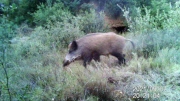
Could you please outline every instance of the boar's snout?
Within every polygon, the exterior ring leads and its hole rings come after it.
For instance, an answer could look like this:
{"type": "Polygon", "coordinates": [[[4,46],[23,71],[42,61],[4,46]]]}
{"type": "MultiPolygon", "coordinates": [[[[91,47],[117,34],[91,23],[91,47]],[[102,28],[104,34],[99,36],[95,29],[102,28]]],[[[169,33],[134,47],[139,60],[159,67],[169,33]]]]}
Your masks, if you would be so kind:
{"type": "Polygon", "coordinates": [[[80,59],[82,57],[80,55],[74,56],[72,56],[68,54],[65,58],[63,62],[63,67],[67,66],[68,65],[76,60],[80,59]]]}
{"type": "Polygon", "coordinates": [[[67,60],[64,60],[63,63],[63,67],[64,67],[70,64],[71,63],[67,60]]]}

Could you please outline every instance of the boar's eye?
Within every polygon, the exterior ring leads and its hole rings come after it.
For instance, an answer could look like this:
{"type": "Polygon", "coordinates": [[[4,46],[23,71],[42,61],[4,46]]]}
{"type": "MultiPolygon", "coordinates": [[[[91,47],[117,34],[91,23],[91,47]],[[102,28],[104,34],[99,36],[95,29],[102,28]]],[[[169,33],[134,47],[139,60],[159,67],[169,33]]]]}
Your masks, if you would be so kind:
{"type": "Polygon", "coordinates": [[[70,53],[72,53],[74,51],[70,49],[69,52],[70,53]]]}

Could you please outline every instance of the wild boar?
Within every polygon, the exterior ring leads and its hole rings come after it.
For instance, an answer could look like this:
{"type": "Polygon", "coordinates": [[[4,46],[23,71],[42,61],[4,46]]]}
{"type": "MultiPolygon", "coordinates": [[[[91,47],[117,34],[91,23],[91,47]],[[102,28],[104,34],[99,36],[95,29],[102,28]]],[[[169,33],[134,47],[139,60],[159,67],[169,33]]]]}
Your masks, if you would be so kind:
{"type": "Polygon", "coordinates": [[[134,48],[134,43],[130,40],[125,38],[122,36],[116,34],[112,32],[107,32],[109,33],[94,33],[88,34],[83,37],[78,39],[71,42],[68,47],[69,49],[69,51],[65,58],[63,62],[63,67],[67,66],[68,65],[76,60],[83,60],[83,66],[86,67],[87,63],[90,63],[93,58],[96,61],[100,61],[100,55],[110,55],[114,56],[119,60],[119,64],[125,63],[125,54],[123,54],[123,50],[126,41],[130,41],[134,48]]]}

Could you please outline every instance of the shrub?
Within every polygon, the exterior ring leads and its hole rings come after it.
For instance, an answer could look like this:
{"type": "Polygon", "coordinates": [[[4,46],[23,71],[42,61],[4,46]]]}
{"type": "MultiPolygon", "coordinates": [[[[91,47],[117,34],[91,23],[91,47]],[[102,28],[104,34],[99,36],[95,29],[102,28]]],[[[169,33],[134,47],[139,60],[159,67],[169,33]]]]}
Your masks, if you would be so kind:
{"type": "MultiPolygon", "coordinates": [[[[48,27],[50,28],[46,30],[48,34],[47,37],[41,37],[41,39],[45,41],[46,44],[47,42],[48,46],[55,47],[58,49],[61,49],[66,47],[66,49],[68,45],[71,41],[76,39],[82,35],[83,35],[83,32],[79,30],[79,26],[77,22],[75,21],[77,21],[75,17],[74,22],[70,23],[67,21],[70,19],[68,19],[64,21],[62,22],[64,23],[58,22],[54,25],[50,27],[48,27]]],[[[46,35],[45,32],[44,34],[46,35]]]]}
{"type": "Polygon", "coordinates": [[[156,30],[170,28],[174,28],[179,26],[178,22],[177,24],[179,17],[178,19],[179,12],[178,8],[179,3],[177,1],[176,3],[171,5],[168,1],[164,0],[161,0],[161,2],[157,1],[152,1],[150,5],[148,6],[144,6],[143,8],[139,7],[138,7],[133,11],[137,13],[133,16],[130,15],[131,9],[127,9],[122,7],[120,7],[124,14],[123,15],[126,19],[129,27],[132,32],[137,33],[147,33],[147,32],[156,30]],[[156,5],[160,5],[162,6],[156,6],[156,5]]]}
{"type": "Polygon", "coordinates": [[[163,27],[162,23],[164,22],[164,18],[165,20],[167,16],[167,14],[163,13],[165,14],[159,14],[159,12],[155,13],[157,14],[153,16],[151,14],[151,10],[146,8],[144,8],[144,10],[145,14],[142,14],[141,9],[142,8],[136,8],[136,14],[137,12],[136,16],[132,17],[129,14],[130,11],[125,9],[121,9],[124,11],[124,14],[123,17],[124,15],[126,19],[131,32],[138,34],[145,33],[146,33],[157,30],[158,29],[162,29],[163,27]]]}
{"type": "Polygon", "coordinates": [[[37,23],[37,25],[41,25],[44,27],[40,27],[36,29],[38,30],[33,33],[36,33],[34,37],[38,34],[39,36],[38,38],[44,42],[47,46],[52,47],[59,49],[62,48],[67,47],[67,46],[70,42],[71,41],[82,35],[83,35],[83,33],[80,29],[80,27],[79,23],[82,18],[80,15],[80,17],[76,17],[72,15],[71,14],[67,9],[64,9],[64,7],[62,3],[56,3],[58,4],[54,4],[52,7],[44,6],[46,5],[41,5],[39,6],[39,10],[37,10],[34,14],[35,23],[37,23]]]}
{"type": "Polygon", "coordinates": [[[132,13],[135,6],[135,2],[137,1],[125,0],[113,0],[109,1],[107,0],[105,5],[105,9],[104,9],[107,16],[111,17],[112,18],[118,18],[120,15],[122,17],[123,12],[120,10],[119,9],[117,6],[117,4],[121,5],[124,9],[125,6],[125,8],[129,8],[132,12],[130,14],[134,15],[132,13]]]}
{"type": "Polygon", "coordinates": [[[96,10],[91,9],[90,13],[88,12],[84,12],[86,13],[79,15],[81,16],[77,16],[81,19],[79,19],[80,30],[87,34],[88,33],[103,32],[107,31],[107,27],[104,22],[104,14],[105,13],[101,12],[99,14],[94,11],[96,10]]]}
{"type": "Polygon", "coordinates": [[[25,0],[17,1],[19,0],[13,1],[6,0],[8,1],[4,3],[6,3],[5,10],[4,8],[5,14],[3,15],[7,15],[9,19],[18,24],[20,24],[24,22],[31,24],[33,23],[33,18],[31,14],[35,12],[37,9],[37,5],[42,4],[40,3],[44,3],[47,1],[43,0],[34,0],[28,1],[30,0],[25,0]]]}
{"type": "Polygon", "coordinates": [[[180,42],[178,31],[180,30],[178,29],[168,29],[170,30],[156,31],[155,31],[147,33],[141,34],[134,36],[134,37],[133,41],[134,40],[136,44],[136,48],[137,52],[139,55],[140,56],[142,55],[146,57],[151,56],[156,56],[159,50],[167,48],[174,48],[178,49],[180,48],[179,45],[180,47],[179,40],[180,42]]]}
{"type": "Polygon", "coordinates": [[[15,31],[17,27],[18,26],[11,21],[9,21],[7,17],[3,16],[0,18],[0,38],[1,36],[0,41],[0,45],[6,44],[11,42],[8,40],[10,40],[16,35],[16,31],[15,31]]]}
{"type": "Polygon", "coordinates": [[[69,23],[73,24],[73,26],[79,28],[79,30],[85,32],[83,33],[97,32],[101,32],[105,31],[106,27],[104,24],[104,14],[102,13],[99,14],[94,11],[96,10],[91,9],[88,13],[88,11],[80,14],[77,16],[72,15],[67,9],[65,9],[62,3],[57,3],[50,7],[43,5],[38,6],[39,10],[37,10],[34,14],[34,20],[37,25],[41,25],[47,27],[52,25],[57,22],[63,26],[63,24],[65,25],[69,23]]]}
{"type": "Polygon", "coordinates": [[[85,11],[89,9],[90,8],[92,7],[88,4],[86,4],[87,3],[91,0],[58,0],[63,3],[65,7],[67,7],[69,10],[73,15],[77,15],[79,12],[81,8],[82,10],[82,7],[85,11]],[[85,7],[85,3],[86,5],[85,7]]]}
{"type": "Polygon", "coordinates": [[[166,16],[166,20],[162,21],[162,25],[164,29],[175,28],[179,27],[180,25],[179,21],[180,21],[179,17],[180,11],[179,13],[180,9],[179,7],[180,5],[180,1],[177,1],[174,6],[172,6],[166,16]]]}
{"type": "Polygon", "coordinates": [[[160,50],[157,55],[157,56],[154,61],[155,61],[154,63],[154,67],[157,67],[162,68],[166,70],[167,70],[169,71],[165,71],[171,73],[177,71],[175,70],[179,70],[178,68],[174,68],[177,67],[174,65],[180,65],[180,58],[179,49],[173,48],[166,48],[161,50],[160,50]]]}
{"type": "Polygon", "coordinates": [[[37,25],[46,26],[48,24],[50,24],[58,22],[63,22],[63,20],[68,19],[70,19],[72,16],[70,12],[66,9],[62,3],[56,3],[52,6],[49,6],[42,4],[38,6],[38,10],[33,14],[34,20],[34,21],[37,25]]]}

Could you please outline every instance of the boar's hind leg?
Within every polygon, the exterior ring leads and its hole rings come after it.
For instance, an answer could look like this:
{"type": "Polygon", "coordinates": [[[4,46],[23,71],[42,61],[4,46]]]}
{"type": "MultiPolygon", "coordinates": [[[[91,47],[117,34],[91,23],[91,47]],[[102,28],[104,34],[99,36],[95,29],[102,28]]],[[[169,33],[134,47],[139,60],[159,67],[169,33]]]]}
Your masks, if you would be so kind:
{"type": "Polygon", "coordinates": [[[126,54],[117,53],[114,53],[110,54],[118,58],[120,66],[122,64],[126,64],[125,55],[126,54]]]}

